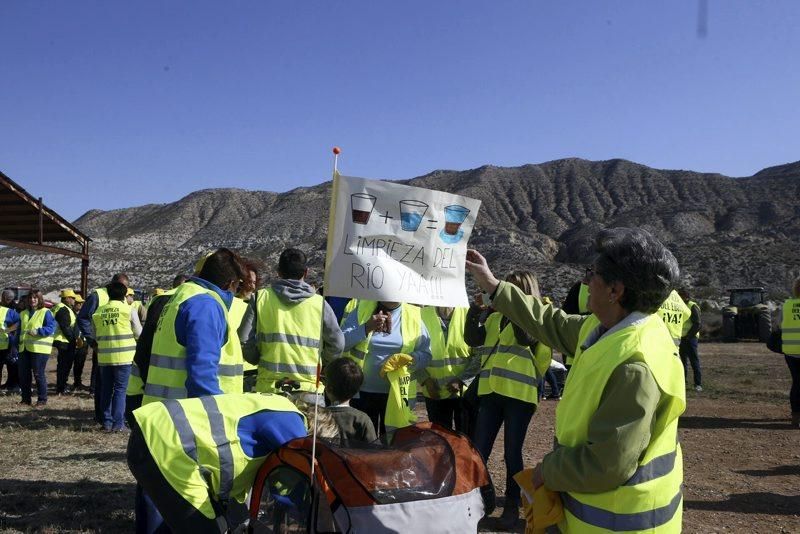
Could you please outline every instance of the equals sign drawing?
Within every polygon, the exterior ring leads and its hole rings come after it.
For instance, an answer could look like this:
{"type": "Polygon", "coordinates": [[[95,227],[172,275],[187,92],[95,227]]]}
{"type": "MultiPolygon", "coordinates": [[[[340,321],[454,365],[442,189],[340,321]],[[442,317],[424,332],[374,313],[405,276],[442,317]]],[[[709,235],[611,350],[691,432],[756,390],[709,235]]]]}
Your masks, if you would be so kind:
{"type": "MultiPolygon", "coordinates": [[[[439,220],[427,219],[428,223],[437,223],[438,221],[439,220]]],[[[429,226],[426,228],[431,229],[437,229],[437,227],[435,226],[429,226]]]]}

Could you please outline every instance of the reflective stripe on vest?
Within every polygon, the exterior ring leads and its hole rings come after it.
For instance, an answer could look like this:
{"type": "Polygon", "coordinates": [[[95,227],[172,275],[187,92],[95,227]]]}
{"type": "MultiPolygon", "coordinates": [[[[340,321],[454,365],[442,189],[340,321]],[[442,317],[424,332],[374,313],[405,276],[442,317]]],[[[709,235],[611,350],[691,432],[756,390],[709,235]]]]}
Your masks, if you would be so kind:
{"type": "Polygon", "coordinates": [[[4,350],[8,348],[10,343],[9,336],[5,331],[7,315],[10,310],[9,308],[0,305],[0,350],[4,350]]]}
{"type": "Polygon", "coordinates": [[[141,377],[138,366],[133,362],[131,366],[131,371],[126,389],[126,396],[138,396],[144,394],[144,383],[141,377]]]}
{"type": "Polygon", "coordinates": [[[673,343],[679,347],[681,338],[688,331],[690,324],[691,311],[674,289],[659,308],[657,312],[666,325],[672,337],[673,343]]]}
{"type": "Polygon", "coordinates": [[[151,359],[142,405],[164,399],[185,399],[187,394],[186,387],[187,374],[186,363],[186,348],[178,342],[175,330],[175,322],[181,304],[190,299],[202,294],[210,295],[221,307],[227,322],[226,342],[220,349],[220,358],[218,362],[218,379],[220,389],[226,393],[240,393],[243,388],[243,361],[241,347],[236,330],[232,328],[225,304],[214,290],[204,288],[195,282],[188,282],[179,286],[163,308],[153,340],[151,359]]]}
{"type": "MultiPolygon", "coordinates": [[[[400,353],[412,355],[418,343],[422,333],[422,324],[421,309],[413,304],[400,303],[400,321],[402,344],[400,348],[400,353]]],[[[346,355],[352,358],[363,369],[367,354],[372,332],[366,338],[354,346],[346,355]]],[[[365,324],[375,312],[378,303],[375,301],[359,300],[356,309],[359,326],[365,324]]],[[[408,385],[408,398],[412,403],[416,401],[417,389],[417,381],[413,378],[408,385]]]]}
{"type": "Polygon", "coordinates": [[[785,355],[792,356],[800,356],[800,299],[788,299],[784,302],[782,310],[782,320],[781,325],[782,351],[785,355]]]}
{"type": "MultiPolygon", "coordinates": [[[[438,394],[442,399],[460,395],[460,393],[454,393],[446,386],[460,377],[469,359],[470,349],[464,340],[464,330],[468,308],[454,308],[449,320],[446,340],[440,319],[435,306],[427,306],[422,309],[421,315],[430,337],[432,359],[427,370],[430,377],[435,380],[439,389],[438,394]]],[[[423,395],[429,397],[427,388],[423,388],[423,395]]]]}
{"type": "MultiPolygon", "coordinates": [[[[68,306],[62,303],[57,303],[51,308],[51,312],[54,318],[62,308],[67,309],[70,318],[69,325],[70,329],[74,327],[76,322],[76,316],[73,310],[68,306]]],[[[56,320],[56,329],[54,335],[54,342],[70,343],[69,341],[62,331],[60,326],[56,320]]]]}
{"type": "MultiPolygon", "coordinates": [[[[312,392],[317,390],[317,367],[320,357],[324,303],[323,297],[315,294],[304,300],[296,303],[285,303],[272,288],[258,290],[256,295],[257,337],[260,356],[257,379],[255,390],[261,392],[278,392],[275,383],[282,380],[291,380],[300,384],[300,391],[312,392]]],[[[324,391],[321,384],[318,391],[324,391]]]]}
{"type": "Polygon", "coordinates": [[[516,336],[510,322],[500,331],[503,316],[495,311],[485,321],[486,337],[481,363],[482,369],[480,373],[481,379],[478,386],[478,395],[486,395],[492,392],[529,403],[538,403],[537,376],[537,368],[542,369],[541,374],[546,370],[545,364],[549,367],[552,350],[539,342],[536,346],[536,355],[528,347],[517,344],[516,336]],[[499,342],[493,354],[491,353],[499,336],[499,342]]]}
{"type": "Polygon", "coordinates": [[[98,308],[92,316],[98,351],[98,365],[124,365],[132,363],[136,348],[136,344],[131,325],[131,307],[127,303],[117,300],[113,300],[98,308]]]}
{"type": "Polygon", "coordinates": [[[588,439],[588,427],[611,375],[618,366],[633,359],[648,366],[662,395],[657,418],[652,425],[654,431],[634,473],[626,483],[610,491],[598,493],[562,492],[565,509],[566,525],[562,530],[573,532],[603,532],[609,530],[660,532],[679,532],[681,527],[683,466],[680,446],[677,442],[679,416],[685,409],[685,389],[682,365],[659,312],[603,336],[587,349],[582,343],[601,325],[595,315],[589,316],[584,322],[579,335],[579,347],[572,367],[568,375],[562,400],[556,410],[556,437],[559,445],[569,447],[585,444],[588,439]]]}
{"type": "Polygon", "coordinates": [[[22,335],[21,333],[20,347],[24,350],[33,353],[50,355],[54,339],[54,335],[42,336],[28,334],[30,330],[42,328],[44,325],[44,320],[49,310],[43,307],[31,314],[29,309],[25,309],[20,314],[22,335]]]}
{"type": "Polygon", "coordinates": [[[239,421],[243,418],[261,411],[290,412],[303,416],[288,399],[277,395],[253,394],[243,393],[200,397],[195,399],[170,400],[146,405],[133,412],[151,454],[158,465],[171,467],[161,472],[175,491],[211,520],[217,515],[208,500],[209,496],[224,507],[230,499],[243,502],[265,457],[249,457],[242,449],[237,431],[239,421]]]}

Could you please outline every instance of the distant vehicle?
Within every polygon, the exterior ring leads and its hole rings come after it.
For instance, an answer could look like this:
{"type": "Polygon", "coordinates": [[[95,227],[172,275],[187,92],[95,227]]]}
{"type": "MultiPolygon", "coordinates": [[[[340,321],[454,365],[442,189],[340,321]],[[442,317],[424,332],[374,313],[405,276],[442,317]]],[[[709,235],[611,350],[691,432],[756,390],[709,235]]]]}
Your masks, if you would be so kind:
{"type": "Polygon", "coordinates": [[[740,339],[756,339],[762,342],[768,341],[771,331],[771,315],[765,301],[765,289],[760,287],[730,289],[730,296],[729,305],[722,308],[722,329],[723,341],[734,342],[740,339]]]}

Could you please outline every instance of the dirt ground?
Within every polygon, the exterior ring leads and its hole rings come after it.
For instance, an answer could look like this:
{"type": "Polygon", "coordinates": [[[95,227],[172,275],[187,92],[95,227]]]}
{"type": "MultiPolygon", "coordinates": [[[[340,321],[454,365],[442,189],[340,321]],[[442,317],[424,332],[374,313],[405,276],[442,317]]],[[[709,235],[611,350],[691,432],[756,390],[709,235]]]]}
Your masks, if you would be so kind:
{"type": "MultiPolygon", "coordinates": [[[[685,474],[684,532],[800,532],[800,431],[790,429],[788,400],[789,376],[783,358],[754,343],[724,344],[700,343],[705,390],[699,394],[690,389],[687,410],[681,421],[680,437],[684,450],[685,474]]],[[[19,397],[0,397],[0,532],[39,531],[46,532],[133,531],[133,480],[125,465],[126,436],[101,433],[92,421],[92,399],[83,393],[64,397],[51,396],[46,409],[34,410],[17,404],[19,397]]],[[[557,401],[543,401],[531,424],[524,453],[526,465],[533,465],[552,448],[554,414],[557,401]]],[[[500,496],[504,493],[504,472],[501,436],[489,463],[500,496]]],[[[485,530],[490,532],[494,523],[490,519],[485,530]]],[[[525,527],[520,520],[518,532],[525,527]]]]}

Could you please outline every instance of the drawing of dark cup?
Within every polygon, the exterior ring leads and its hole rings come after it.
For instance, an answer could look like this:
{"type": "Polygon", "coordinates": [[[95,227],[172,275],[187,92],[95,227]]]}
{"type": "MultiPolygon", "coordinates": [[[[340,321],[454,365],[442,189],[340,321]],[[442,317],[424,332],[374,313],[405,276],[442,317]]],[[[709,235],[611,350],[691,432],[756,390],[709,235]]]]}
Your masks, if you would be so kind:
{"type": "Polygon", "coordinates": [[[462,224],[470,212],[470,210],[463,206],[456,205],[445,206],[444,213],[445,211],[445,226],[444,230],[447,235],[457,235],[462,224]]]}
{"type": "Polygon", "coordinates": [[[404,200],[399,202],[401,214],[401,230],[415,232],[419,227],[424,216],[429,206],[423,202],[415,200],[404,200]]]}
{"type": "Polygon", "coordinates": [[[352,219],[353,223],[365,225],[368,223],[370,216],[377,198],[375,196],[365,193],[357,193],[355,194],[351,194],[351,205],[352,219]]]}

